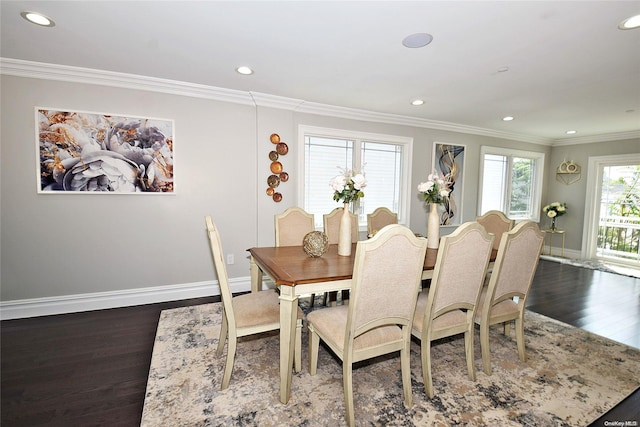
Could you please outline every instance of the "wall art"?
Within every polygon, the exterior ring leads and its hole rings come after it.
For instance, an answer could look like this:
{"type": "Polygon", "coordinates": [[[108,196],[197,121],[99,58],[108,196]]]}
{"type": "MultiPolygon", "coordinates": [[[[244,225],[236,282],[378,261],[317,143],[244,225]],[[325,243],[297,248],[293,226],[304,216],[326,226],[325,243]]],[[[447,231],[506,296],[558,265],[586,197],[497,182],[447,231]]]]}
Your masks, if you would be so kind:
{"type": "Polygon", "coordinates": [[[446,226],[458,225],[462,223],[462,209],[464,172],[465,146],[438,142],[434,142],[433,155],[433,170],[446,176],[451,183],[450,188],[451,192],[449,197],[443,205],[444,209],[440,216],[440,221],[441,225],[446,226]]]}
{"type": "Polygon", "coordinates": [[[38,192],[52,194],[76,193],[89,194],[173,194],[175,190],[174,179],[174,124],[172,120],[126,116],[120,115],[36,107],[36,139],[38,154],[38,192]]]}
{"type": "Polygon", "coordinates": [[[268,176],[267,181],[268,187],[266,191],[267,196],[271,197],[275,203],[282,201],[282,193],[281,193],[275,189],[282,183],[288,181],[289,177],[288,173],[283,170],[283,165],[279,160],[280,156],[283,156],[287,154],[289,149],[287,144],[281,141],[280,136],[276,133],[270,134],[270,142],[275,145],[275,150],[269,151],[269,158],[271,162],[270,167],[271,175],[268,176]]]}

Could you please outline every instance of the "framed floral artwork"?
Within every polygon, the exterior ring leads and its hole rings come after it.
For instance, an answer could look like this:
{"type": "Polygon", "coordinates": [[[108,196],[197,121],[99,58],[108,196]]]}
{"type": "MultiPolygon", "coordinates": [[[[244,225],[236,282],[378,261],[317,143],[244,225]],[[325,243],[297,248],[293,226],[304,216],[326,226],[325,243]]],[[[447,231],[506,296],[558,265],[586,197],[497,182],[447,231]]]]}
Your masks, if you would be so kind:
{"type": "Polygon", "coordinates": [[[37,167],[39,193],[58,194],[68,193],[119,194],[173,194],[175,190],[174,179],[174,124],[172,120],[45,108],[36,107],[36,140],[39,161],[37,167]]]}
{"type": "Polygon", "coordinates": [[[465,154],[465,146],[438,142],[434,142],[433,153],[433,170],[438,173],[443,175],[448,178],[450,192],[449,197],[444,201],[443,210],[440,215],[440,224],[444,226],[450,226],[462,224],[462,211],[463,189],[465,154]]]}

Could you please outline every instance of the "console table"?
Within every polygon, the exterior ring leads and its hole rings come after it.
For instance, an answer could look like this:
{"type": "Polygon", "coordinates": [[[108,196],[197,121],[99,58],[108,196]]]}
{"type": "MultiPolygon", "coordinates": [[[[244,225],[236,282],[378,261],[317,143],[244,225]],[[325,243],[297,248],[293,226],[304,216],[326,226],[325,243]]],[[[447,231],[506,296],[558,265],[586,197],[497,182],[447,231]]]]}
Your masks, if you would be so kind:
{"type": "Polygon", "coordinates": [[[552,249],[552,242],[555,234],[556,235],[560,235],[561,239],[561,256],[564,257],[565,235],[565,230],[561,230],[555,229],[556,230],[549,229],[545,229],[547,230],[542,230],[545,234],[545,242],[547,234],[549,237],[549,241],[548,245],[549,249],[547,255],[551,255],[552,249]]]}

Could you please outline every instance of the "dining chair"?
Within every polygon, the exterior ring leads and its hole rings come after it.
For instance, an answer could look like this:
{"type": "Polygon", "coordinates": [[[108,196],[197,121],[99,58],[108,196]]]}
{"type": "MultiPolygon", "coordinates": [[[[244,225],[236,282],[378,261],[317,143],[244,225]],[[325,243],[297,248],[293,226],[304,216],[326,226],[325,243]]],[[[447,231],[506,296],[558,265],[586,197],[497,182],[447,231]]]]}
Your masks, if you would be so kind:
{"type": "MultiPolygon", "coordinates": [[[[304,237],[310,232],[315,231],[314,215],[307,212],[301,208],[297,207],[290,207],[280,214],[275,214],[275,246],[302,246],[304,237]]],[[[315,298],[315,294],[310,294],[310,307],[314,307],[315,298]]]]}
{"type": "Polygon", "coordinates": [[[483,369],[487,376],[491,374],[489,331],[491,325],[504,324],[504,333],[509,334],[511,321],[515,320],[516,339],[519,357],[522,362],[526,361],[524,333],[524,320],[526,300],[530,290],[544,242],[544,233],[540,231],[538,225],[531,221],[523,221],[504,235],[499,247],[493,271],[490,277],[488,287],[483,290],[474,322],[479,323],[483,369]]]}
{"type": "MultiPolygon", "coordinates": [[[[343,207],[337,207],[328,214],[324,214],[323,217],[324,231],[328,238],[329,244],[337,244],[339,239],[339,234],[341,217],[344,209],[343,207]]],[[[349,216],[351,220],[351,237],[352,243],[356,243],[358,240],[358,216],[350,211],[349,216]]]]}
{"type": "Polygon", "coordinates": [[[495,237],[493,245],[493,249],[498,250],[503,233],[512,229],[515,225],[515,220],[510,219],[502,212],[498,210],[490,210],[480,216],[476,217],[476,221],[482,225],[488,233],[494,234],[495,237]]]}
{"type": "Polygon", "coordinates": [[[378,207],[371,213],[367,215],[367,232],[369,236],[374,234],[385,226],[391,224],[398,224],[398,219],[397,214],[385,207],[378,207]]]}
{"type": "MultiPolygon", "coordinates": [[[[323,214],[323,219],[324,231],[328,238],[328,244],[337,244],[339,239],[340,223],[344,208],[341,207],[336,208],[328,214],[323,214]]],[[[349,216],[351,220],[351,239],[352,243],[356,243],[358,240],[358,215],[349,212],[349,216]]],[[[326,305],[327,301],[334,306],[337,299],[337,292],[335,291],[325,293],[323,305],[326,305]]],[[[342,298],[343,302],[348,300],[349,292],[348,290],[342,290],[342,298]]]]}
{"type": "MultiPolygon", "coordinates": [[[[242,337],[280,329],[280,317],[279,296],[276,290],[272,289],[233,296],[229,283],[219,233],[211,217],[206,215],[205,219],[213,261],[217,274],[223,308],[222,322],[216,354],[221,357],[224,347],[225,341],[229,342],[221,387],[223,390],[228,388],[233,368],[238,338],[242,337]]],[[[298,308],[295,336],[294,365],[297,372],[301,371],[301,336],[303,312],[298,308]]]]}
{"type": "Polygon", "coordinates": [[[350,427],[355,423],[352,374],[354,363],[381,355],[400,351],[400,357],[404,397],[406,406],[412,406],[410,359],[411,325],[421,278],[427,244],[426,239],[417,237],[405,226],[396,224],[384,227],[372,239],[357,242],[351,290],[351,299],[349,304],[315,310],[307,315],[309,334],[309,370],[311,375],[316,375],[317,369],[319,343],[321,338],[342,361],[344,396],[347,422],[350,427]]]}
{"type": "Polygon", "coordinates": [[[427,396],[431,399],[434,395],[431,368],[431,342],[443,338],[463,333],[465,342],[465,350],[468,374],[471,381],[475,381],[474,356],[474,318],[491,253],[494,236],[489,234],[478,222],[468,222],[461,225],[451,234],[441,238],[430,288],[422,291],[418,297],[412,328],[412,335],[421,340],[421,361],[424,385],[427,396]]]}
{"type": "Polygon", "coordinates": [[[314,215],[309,213],[298,207],[290,207],[281,214],[275,215],[275,246],[302,246],[304,237],[308,233],[315,230],[314,221],[314,215]]]}

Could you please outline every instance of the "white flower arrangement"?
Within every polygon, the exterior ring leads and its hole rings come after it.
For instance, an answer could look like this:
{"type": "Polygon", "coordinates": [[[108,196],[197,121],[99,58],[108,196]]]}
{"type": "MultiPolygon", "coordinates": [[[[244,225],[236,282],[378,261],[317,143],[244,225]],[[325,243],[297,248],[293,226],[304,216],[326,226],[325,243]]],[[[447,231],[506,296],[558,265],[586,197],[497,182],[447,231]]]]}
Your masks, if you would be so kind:
{"type": "Polygon", "coordinates": [[[428,175],[426,182],[423,182],[418,185],[418,191],[423,194],[424,202],[431,203],[440,204],[444,203],[445,199],[449,197],[450,191],[450,183],[447,177],[441,174],[437,174],[435,171],[428,175]]]}
{"type": "Polygon", "coordinates": [[[349,203],[355,201],[364,196],[364,192],[362,190],[367,186],[367,181],[364,172],[356,172],[349,169],[338,168],[343,172],[331,180],[330,185],[334,191],[333,199],[336,201],[342,201],[345,203],[349,203]]]}
{"type": "Polygon", "coordinates": [[[547,205],[543,208],[543,212],[550,218],[553,218],[564,215],[567,212],[566,203],[554,202],[548,205],[547,205]]]}

